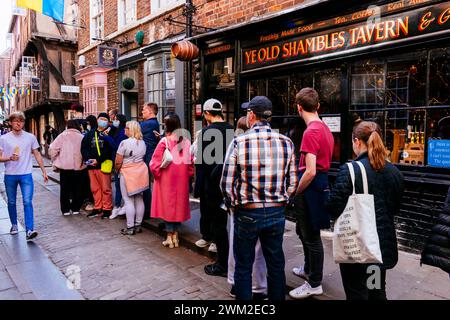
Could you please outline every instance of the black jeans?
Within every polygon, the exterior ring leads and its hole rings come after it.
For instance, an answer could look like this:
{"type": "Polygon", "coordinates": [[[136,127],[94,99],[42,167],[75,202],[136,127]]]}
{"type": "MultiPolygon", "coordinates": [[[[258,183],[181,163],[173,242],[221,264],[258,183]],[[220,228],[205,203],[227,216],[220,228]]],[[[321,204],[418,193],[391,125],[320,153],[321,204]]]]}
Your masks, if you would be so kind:
{"type": "Polygon", "coordinates": [[[322,241],[320,235],[320,230],[314,230],[310,220],[308,210],[303,195],[297,195],[294,200],[295,211],[297,220],[296,227],[296,231],[302,243],[305,257],[304,269],[309,278],[309,283],[313,288],[321,285],[323,274],[324,253],[322,241]]]}
{"type": "Polygon", "coordinates": [[[215,241],[214,237],[213,224],[213,218],[214,220],[213,213],[211,207],[208,203],[208,199],[205,194],[204,191],[200,196],[200,232],[202,236],[202,238],[206,241],[215,241]]]}
{"type": "Polygon", "coordinates": [[[209,212],[211,212],[212,218],[212,228],[214,236],[214,240],[216,244],[217,248],[217,263],[221,265],[224,269],[228,269],[228,261],[229,247],[227,227],[228,217],[228,213],[219,206],[209,206],[209,212]]]}
{"type": "Polygon", "coordinates": [[[80,176],[80,186],[82,195],[81,196],[83,201],[88,201],[93,204],[94,202],[93,194],[91,190],[90,184],[90,180],[88,172],[88,169],[84,169],[79,172],[80,176]]]}
{"type": "Polygon", "coordinates": [[[73,170],[60,170],[60,199],[61,211],[64,213],[68,212],[71,210],[74,212],[79,212],[81,207],[83,203],[83,191],[85,187],[82,183],[82,172],[73,170]]]}
{"type": "Polygon", "coordinates": [[[367,270],[370,265],[364,264],[339,264],[343,284],[347,300],[387,300],[386,293],[386,269],[381,269],[376,266],[373,266],[374,270],[367,270]],[[374,286],[378,281],[379,287],[374,286]],[[379,274],[379,279],[374,280],[379,274]]]}

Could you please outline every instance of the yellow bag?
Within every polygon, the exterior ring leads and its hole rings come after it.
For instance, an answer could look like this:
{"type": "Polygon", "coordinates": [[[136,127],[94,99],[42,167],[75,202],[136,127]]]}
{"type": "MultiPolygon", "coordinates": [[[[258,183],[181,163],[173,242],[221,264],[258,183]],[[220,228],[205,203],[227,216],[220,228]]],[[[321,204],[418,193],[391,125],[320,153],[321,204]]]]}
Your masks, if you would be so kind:
{"type": "Polygon", "coordinates": [[[110,174],[111,173],[113,168],[113,164],[112,160],[105,160],[105,161],[101,163],[101,172],[102,172],[106,174],[110,174]]]}
{"type": "MultiPolygon", "coordinates": [[[[105,161],[101,163],[101,172],[108,174],[112,173],[113,165],[113,164],[112,160],[105,160],[105,161]]],[[[98,153],[99,157],[101,155],[99,146],[98,141],[97,130],[95,133],[95,140],[98,153]]]]}

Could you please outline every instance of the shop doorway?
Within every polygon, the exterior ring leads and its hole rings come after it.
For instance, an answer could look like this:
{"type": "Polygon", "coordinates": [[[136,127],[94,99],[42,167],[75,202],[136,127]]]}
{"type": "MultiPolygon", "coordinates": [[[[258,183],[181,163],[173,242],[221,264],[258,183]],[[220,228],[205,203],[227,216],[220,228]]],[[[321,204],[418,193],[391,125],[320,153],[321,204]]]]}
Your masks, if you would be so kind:
{"type": "Polygon", "coordinates": [[[140,116],[139,108],[138,103],[138,93],[134,93],[129,92],[125,93],[122,93],[122,110],[127,119],[131,120],[135,120],[137,121],[140,116]]]}

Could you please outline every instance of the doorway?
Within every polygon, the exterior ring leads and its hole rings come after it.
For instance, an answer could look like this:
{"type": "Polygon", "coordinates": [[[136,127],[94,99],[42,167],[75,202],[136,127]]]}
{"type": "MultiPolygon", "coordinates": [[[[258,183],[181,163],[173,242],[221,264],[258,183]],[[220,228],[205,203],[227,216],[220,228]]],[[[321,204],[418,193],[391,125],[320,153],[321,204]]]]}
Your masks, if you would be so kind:
{"type": "Polygon", "coordinates": [[[122,110],[127,119],[137,121],[140,116],[138,104],[138,93],[130,92],[124,92],[126,93],[122,93],[122,110]]]}

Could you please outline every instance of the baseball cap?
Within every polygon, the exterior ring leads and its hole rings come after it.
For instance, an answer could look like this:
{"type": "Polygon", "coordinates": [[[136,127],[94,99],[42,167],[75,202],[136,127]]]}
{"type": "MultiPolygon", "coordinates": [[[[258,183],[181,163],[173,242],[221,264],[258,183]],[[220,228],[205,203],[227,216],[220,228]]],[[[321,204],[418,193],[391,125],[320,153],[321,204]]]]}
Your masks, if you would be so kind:
{"type": "Polygon", "coordinates": [[[272,114],[272,103],[267,97],[263,96],[255,96],[251,101],[247,103],[243,103],[240,108],[247,109],[247,111],[251,111],[260,116],[266,117],[270,117],[272,114]]]}
{"type": "Polygon", "coordinates": [[[222,105],[220,101],[216,99],[208,99],[203,105],[203,110],[206,111],[222,111],[222,105]]]}

